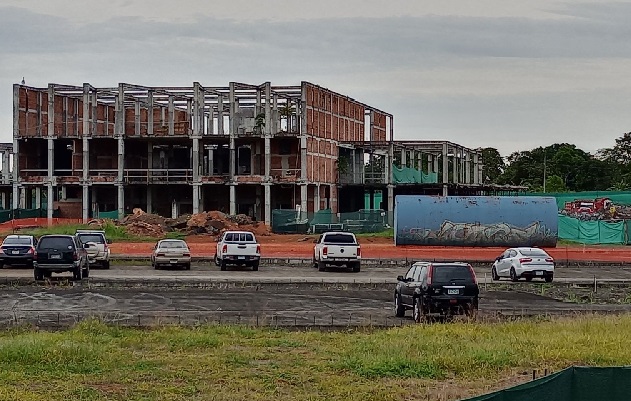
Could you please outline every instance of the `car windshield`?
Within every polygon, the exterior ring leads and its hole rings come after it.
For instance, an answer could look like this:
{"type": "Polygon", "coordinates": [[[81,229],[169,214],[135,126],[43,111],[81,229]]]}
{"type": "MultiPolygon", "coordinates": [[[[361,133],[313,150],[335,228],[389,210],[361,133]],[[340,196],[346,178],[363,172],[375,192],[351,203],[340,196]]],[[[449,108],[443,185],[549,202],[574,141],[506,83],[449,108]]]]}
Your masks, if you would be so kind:
{"type": "Polygon", "coordinates": [[[353,235],[347,234],[327,234],[324,239],[325,244],[326,243],[335,244],[355,244],[355,240],[353,235]]]}
{"type": "Polygon", "coordinates": [[[98,234],[80,234],[79,237],[82,243],[94,242],[95,243],[99,244],[103,244],[106,242],[105,241],[102,235],[98,234]]]}
{"type": "Polygon", "coordinates": [[[27,237],[8,237],[4,240],[3,245],[31,245],[31,239],[27,237]]]}
{"type": "Polygon", "coordinates": [[[165,241],[167,242],[162,242],[159,244],[159,248],[162,249],[179,249],[186,248],[186,246],[184,242],[178,241],[165,241]]]}
{"type": "Polygon", "coordinates": [[[545,251],[538,249],[533,249],[531,250],[520,250],[520,252],[523,256],[534,257],[549,257],[549,256],[545,251]]]}
{"type": "Polygon", "coordinates": [[[433,268],[433,277],[432,275],[433,282],[438,284],[443,283],[448,283],[452,281],[457,281],[465,283],[473,283],[473,277],[470,270],[468,266],[454,265],[434,265],[433,268]]]}
{"type": "Polygon", "coordinates": [[[72,249],[74,246],[72,239],[67,237],[44,237],[40,239],[39,244],[39,249],[72,249]]]}

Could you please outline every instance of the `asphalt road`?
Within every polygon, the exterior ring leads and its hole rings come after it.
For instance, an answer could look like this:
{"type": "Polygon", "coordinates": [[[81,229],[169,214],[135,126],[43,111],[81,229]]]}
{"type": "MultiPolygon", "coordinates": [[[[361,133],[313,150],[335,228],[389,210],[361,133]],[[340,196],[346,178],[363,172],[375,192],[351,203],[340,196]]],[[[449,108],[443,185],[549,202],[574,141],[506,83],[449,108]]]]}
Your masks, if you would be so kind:
{"type": "MultiPolygon", "coordinates": [[[[345,269],[331,270],[320,272],[316,269],[303,266],[299,267],[283,266],[261,266],[259,271],[255,272],[248,268],[234,268],[221,272],[218,267],[206,265],[194,265],[190,271],[174,269],[170,270],[154,270],[149,265],[139,266],[129,266],[113,265],[110,270],[91,269],[90,277],[92,281],[142,281],[173,282],[213,282],[222,281],[291,283],[295,282],[332,283],[395,283],[398,275],[406,274],[406,268],[367,266],[362,267],[362,271],[358,273],[353,273],[345,269]]],[[[575,268],[557,268],[555,272],[555,282],[566,283],[592,283],[595,277],[599,283],[628,281],[631,285],[631,268],[613,267],[575,268]]],[[[28,279],[34,277],[31,269],[5,268],[0,270],[0,282],[13,279],[28,279]]],[[[476,268],[476,272],[480,283],[491,282],[490,269],[476,268]]],[[[71,273],[54,274],[52,278],[71,278],[71,273]]],[[[507,278],[501,282],[510,283],[507,278]]]]}
{"type": "MultiPolygon", "coordinates": [[[[67,326],[88,316],[97,316],[109,322],[142,326],[163,323],[193,324],[198,323],[246,323],[254,325],[305,326],[326,326],[367,325],[390,326],[411,323],[410,311],[406,319],[394,318],[392,307],[392,290],[382,286],[348,289],[338,286],[322,287],[295,284],[291,285],[231,287],[166,289],[156,288],[122,288],[110,287],[96,288],[55,286],[51,287],[31,286],[15,288],[3,288],[0,297],[0,327],[23,322],[45,326],[67,326]]],[[[481,293],[480,312],[483,316],[511,315],[570,314],[578,312],[618,312],[631,310],[631,305],[582,305],[558,301],[544,296],[513,291],[490,291],[481,293]]]]}

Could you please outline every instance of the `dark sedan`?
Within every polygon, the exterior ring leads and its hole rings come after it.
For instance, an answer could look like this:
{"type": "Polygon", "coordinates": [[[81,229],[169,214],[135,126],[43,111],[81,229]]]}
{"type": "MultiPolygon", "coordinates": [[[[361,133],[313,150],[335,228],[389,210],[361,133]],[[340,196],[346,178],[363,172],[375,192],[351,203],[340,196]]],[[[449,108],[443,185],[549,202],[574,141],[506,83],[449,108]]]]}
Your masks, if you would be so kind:
{"type": "Polygon", "coordinates": [[[34,258],[35,250],[38,241],[32,236],[28,235],[9,235],[4,240],[0,248],[0,268],[6,265],[17,266],[15,265],[32,267],[34,258]]]}

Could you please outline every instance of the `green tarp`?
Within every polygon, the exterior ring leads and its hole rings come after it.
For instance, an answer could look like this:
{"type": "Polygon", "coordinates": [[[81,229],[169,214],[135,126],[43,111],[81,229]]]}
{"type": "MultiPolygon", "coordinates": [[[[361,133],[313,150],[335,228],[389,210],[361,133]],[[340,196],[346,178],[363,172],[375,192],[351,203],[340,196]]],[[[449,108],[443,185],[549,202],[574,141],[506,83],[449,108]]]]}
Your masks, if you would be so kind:
{"type": "Polygon", "coordinates": [[[560,239],[587,244],[627,244],[626,234],[628,226],[625,221],[618,221],[614,222],[593,220],[591,221],[583,221],[559,214],[558,235],[560,239]]]}
{"type": "Polygon", "coordinates": [[[572,367],[557,373],[514,387],[481,396],[468,399],[467,401],[603,401],[626,401],[631,399],[631,367],[608,367],[600,368],[578,367],[572,367]]]}
{"type": "Polygon", "coordinates": [[[392,168],[392,173],[394,184],[428,183],[438,183],[438,174],[434,172],[425,173],[421,171],[411,168],[405,167],[399,168],[393,165],[392,168]]]}
{"type": "Polygon", "coordinates": [[[118,211],[116,210],[113,211],[101,212],[98,213],[98,218],[103,219],[110,219],[114,220],[118,219],[118,211]]]}
{"type": "Polygon", "coordinates": [[[567,202],[578,200],[593,200],[597,198],[608,198],[612,200],[614,204],[621,205],[631,205],[631,191],[587,191],[585,192],[557,193],[537,193],[527,194],[530,196],[536,196],[555,197],[556,199],[559,210],[562,210],[567,202]]]}

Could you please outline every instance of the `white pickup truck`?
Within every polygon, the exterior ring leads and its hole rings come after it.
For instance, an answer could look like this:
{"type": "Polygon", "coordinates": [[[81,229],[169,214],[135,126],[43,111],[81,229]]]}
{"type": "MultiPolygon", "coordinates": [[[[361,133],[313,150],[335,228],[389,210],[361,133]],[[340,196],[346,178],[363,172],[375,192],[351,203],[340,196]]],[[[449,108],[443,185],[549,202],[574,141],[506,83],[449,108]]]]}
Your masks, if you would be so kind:
{"type": "Polygon", "coordinates": [[[345,266],[348,268],[352,268],[353,272],[359,272],[361,265],[361,249],[354,234],[346,232],[326,232],[319,237],[314,248],[314,252],[313,265],[320,271],[325,271],[327,266],[345,266]]]}
{"type": "Polygon", "coordinates": [[[226,270],[227,265],[244,266],[251,266],[253,271],[257,271],[259,267],[260,257],[260,246],[257,242],[253,233],[244,231],[227,231],[218,239],[215,257],[215,264],[220,267],[222,271],[226,270]]]}

